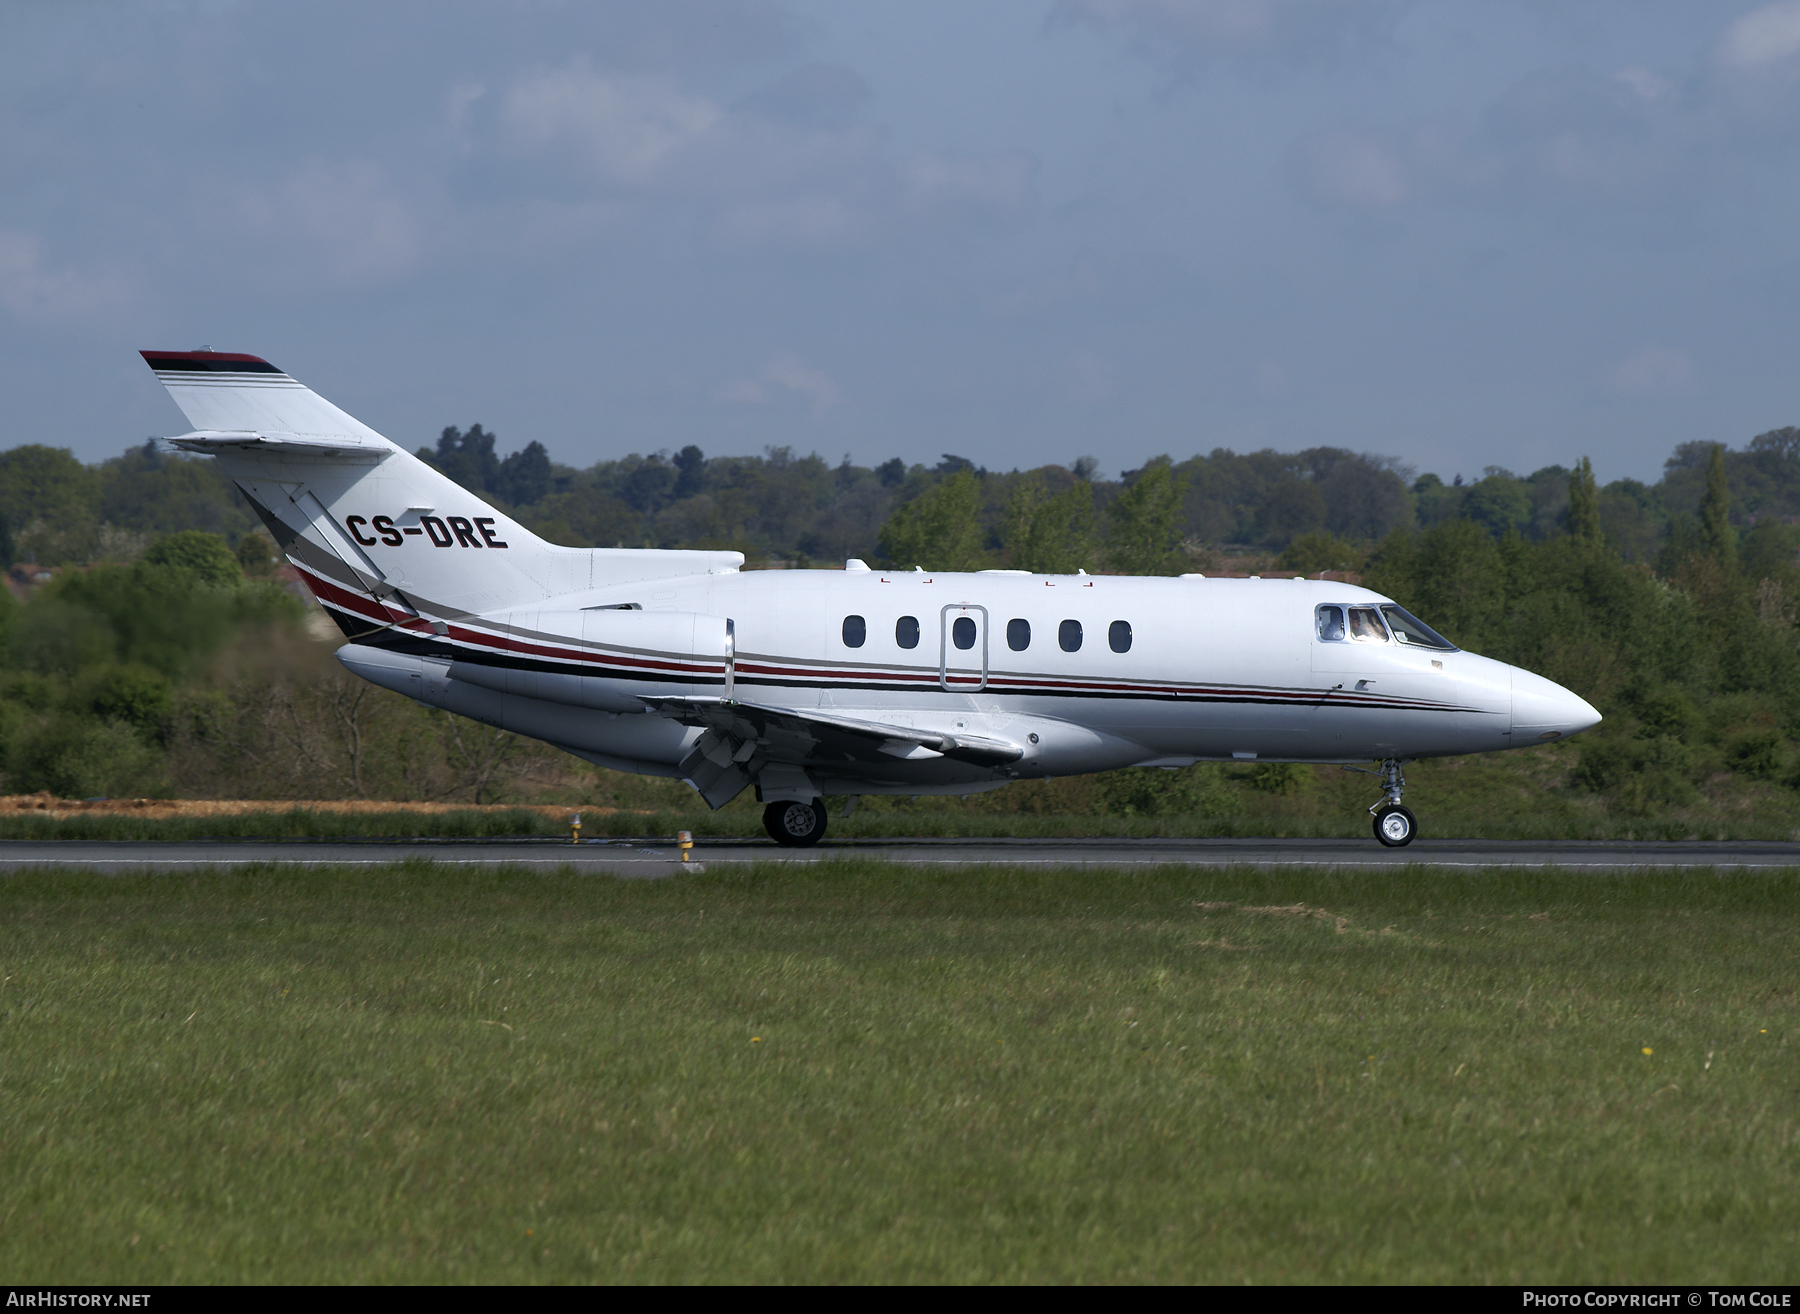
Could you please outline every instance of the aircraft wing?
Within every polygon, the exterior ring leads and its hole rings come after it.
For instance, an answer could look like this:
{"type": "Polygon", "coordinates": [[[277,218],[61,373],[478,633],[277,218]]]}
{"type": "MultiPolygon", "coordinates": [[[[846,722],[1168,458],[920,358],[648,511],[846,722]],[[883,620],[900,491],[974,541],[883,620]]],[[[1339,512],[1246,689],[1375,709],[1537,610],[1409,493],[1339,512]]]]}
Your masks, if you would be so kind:
{"type": "Polygon", "coordinates": [[[1024,750],[1010,742],[981,736],[922,730],[840,716],[814,710],[783,708],[712,697],[640,696],[640,700],[666,716],[685,724],[710,729],[742,743],[754,742],[763,748],[771,760],[801,764],[812,761],[878,760],[876,754],[910,760],[942,756],[984,765],[996,765],[1018,760],[1024,750]]]}
{"type": "Polygon", "coordinates": [[[640,696],[640,700],[664,716],[708,731],[681,765],[681,772],[715,808],[741,791],[751,778],[743,765],[753,757],[786,764],[843,766],[860,762],[875,764],[885,758],[911,761],[943,757],[989,767],[1015,761],[1024,754],[1017,744],[984,736],[921,730],[816,711],[762,705],[714,697],[640,696]]]}

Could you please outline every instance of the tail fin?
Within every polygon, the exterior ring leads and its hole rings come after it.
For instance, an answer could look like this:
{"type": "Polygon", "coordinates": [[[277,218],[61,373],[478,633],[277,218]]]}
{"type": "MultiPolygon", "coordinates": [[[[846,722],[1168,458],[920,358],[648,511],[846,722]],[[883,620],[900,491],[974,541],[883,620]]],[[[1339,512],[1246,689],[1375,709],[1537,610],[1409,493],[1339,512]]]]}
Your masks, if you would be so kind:
{"type": "Polygon", "coordinates": [[[233,353],[144,351],[143,356],[196,430],[171,440],[179,447],[216,456],[345,633],[357,638],[389,625],[430,633],[433,621],[448,622],[637,580],[734,571],[743,563],[741,553],[578,549],[553,546],[259,357],[233,353]]]}

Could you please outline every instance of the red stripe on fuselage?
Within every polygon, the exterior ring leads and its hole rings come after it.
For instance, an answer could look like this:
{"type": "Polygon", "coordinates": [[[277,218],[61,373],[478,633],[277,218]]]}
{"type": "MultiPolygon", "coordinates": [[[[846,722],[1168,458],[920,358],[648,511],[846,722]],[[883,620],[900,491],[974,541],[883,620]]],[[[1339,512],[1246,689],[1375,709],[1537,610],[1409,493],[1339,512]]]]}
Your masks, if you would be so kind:
{"type": "MultiPolygon", "coordinates": [[[[1386,696],[1346,696],[1344,691],[1291,689],[1269,687],[1156,684],[1059,677],[988,675],[988,689],[1000,687],[1023,696],[1098,694],[1195,700],[1210,699],[1253,700],[1284,705],[1322,705],[1332,702],[1347,706],[1404,710],[1460,710],[1451,705],[1423,700],[1401,700],[1386,696]]],[[[495,652],[565,661],[602,670],[581,672],[600,676],[608,666],[636,671],[723,677],[723,660],[637,657],[611,651],[585,651],[520,640],[460,626],[449,626],[446,639],[495,652]]],[[[799,681],[812,685],[891,683],[903,689],[938,686],[939,673],[929,670],[851,670],[817,667],[738,661],[735,678],[748,683],[776,680],[799,681]]],[[[300,567],[317,596],[367,619],[425,634],[433,633],[428,621],[387,607],[300,567]]],[[[968,689],[980,684],[980,675],[949,673],[951,689],[968,689]]]]}

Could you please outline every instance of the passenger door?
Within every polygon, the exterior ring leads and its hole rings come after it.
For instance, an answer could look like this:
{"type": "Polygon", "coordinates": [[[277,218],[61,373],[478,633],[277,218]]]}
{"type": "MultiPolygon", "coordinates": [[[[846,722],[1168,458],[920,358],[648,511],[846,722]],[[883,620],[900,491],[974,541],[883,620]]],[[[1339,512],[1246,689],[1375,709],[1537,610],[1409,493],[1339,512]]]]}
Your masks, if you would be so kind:
{"type": "Polygon", "coordinates": [[[979,692],[986,689],[988,673],[988,615],[986,607],[970,604],[952,604],[942,607],[940,615],[940,687],[949,692],[979,692]]]}

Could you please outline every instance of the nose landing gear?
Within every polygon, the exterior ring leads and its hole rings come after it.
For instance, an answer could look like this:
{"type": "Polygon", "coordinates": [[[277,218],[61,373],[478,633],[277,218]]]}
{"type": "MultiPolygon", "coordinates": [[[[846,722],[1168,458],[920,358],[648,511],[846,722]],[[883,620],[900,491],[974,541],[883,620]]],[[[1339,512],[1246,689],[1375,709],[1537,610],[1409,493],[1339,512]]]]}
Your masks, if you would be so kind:
{"type": "Polygon", "coordinates": [[[1384,790],[1383,797],[1368,809],[1374,819],[1373,827],[1375,836],[1381,844],[1387,847],[1400,847],[1410,844],[1417,834],[1417,819],[1401,802],[1405,785],[1401,760],[1388,759],[1383,761],[1380,773],[1384,790]]]}

